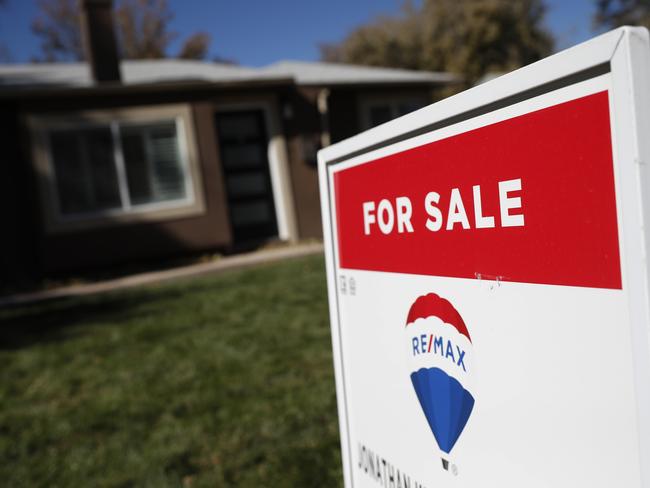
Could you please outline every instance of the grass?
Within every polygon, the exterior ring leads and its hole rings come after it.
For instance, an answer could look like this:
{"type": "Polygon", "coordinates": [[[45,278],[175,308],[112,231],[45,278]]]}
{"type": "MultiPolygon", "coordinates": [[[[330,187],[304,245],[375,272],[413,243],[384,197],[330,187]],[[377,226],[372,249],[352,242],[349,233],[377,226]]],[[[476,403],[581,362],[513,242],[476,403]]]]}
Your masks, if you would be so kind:
{"type": "Polygon", "coordinates": [[[83,487],[88,486],[125,487],[236,486],[249,487],[340,487],[341,469],[323,263],[321,258],[309,257],[227,274],[94,296],[0,310],[0,477],[3,486],[83,487]]]}

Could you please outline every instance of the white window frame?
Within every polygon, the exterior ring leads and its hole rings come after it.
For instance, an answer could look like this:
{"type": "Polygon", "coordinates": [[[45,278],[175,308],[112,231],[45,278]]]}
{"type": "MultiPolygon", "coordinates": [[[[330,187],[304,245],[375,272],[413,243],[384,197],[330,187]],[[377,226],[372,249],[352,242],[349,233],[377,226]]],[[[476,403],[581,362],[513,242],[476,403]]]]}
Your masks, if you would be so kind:
{"type": "Polygon", "coordinates": [[[32,147],[33,157],[39,177],[39,184],[42,199],[46,232],[59,232],[134,222],[162,220],[202,214],[205,210],[198,160],[190,107],[185,105],[168,105],[153,107],[140,107],[50,115],[31,115],[26,118],[33,141],[32,147]],[[61,210],[53,158],[50,144],[52,132],[62,130],[82,130],[95,127],[109,128],[113,144],[113,156],[121,205],[120,207],[97,211],[64,214],[61,210]],[[176,130],[180,160],[180,167],[184,182],[185,197],[168,201],[134,204],[130,201],[124,156],[121,143],[121,130],[125,127],[135,127],[165,123],[174,122],[176,130]]]}

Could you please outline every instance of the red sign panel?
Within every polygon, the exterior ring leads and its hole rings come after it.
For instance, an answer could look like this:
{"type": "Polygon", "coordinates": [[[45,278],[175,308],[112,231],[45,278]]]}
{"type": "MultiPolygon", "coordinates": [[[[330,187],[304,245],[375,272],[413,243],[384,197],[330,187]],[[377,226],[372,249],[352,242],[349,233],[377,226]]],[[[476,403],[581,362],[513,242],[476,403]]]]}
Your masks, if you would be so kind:
{"type": "Polygon", "coordinates": [[[507,281],[617,289],[621,288],[621,278],[608,96],[605,91],[493,124],[336,172],[334,178],[340,266],[344,268],[465,278],[482,277],[507,281]]]}

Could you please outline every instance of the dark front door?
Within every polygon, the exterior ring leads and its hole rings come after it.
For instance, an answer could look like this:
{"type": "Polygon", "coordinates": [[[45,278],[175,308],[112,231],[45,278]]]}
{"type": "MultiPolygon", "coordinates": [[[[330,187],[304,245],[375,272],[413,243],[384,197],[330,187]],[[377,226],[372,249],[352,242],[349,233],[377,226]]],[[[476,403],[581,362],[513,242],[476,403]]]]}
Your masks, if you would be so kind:
{"type": "Polygon", "coordinates": [[[278,235],[267,152],[269,142],[262,109],[245,111],[221,112],[216,114],[216,128],[225,180],[230,217],[235,243],[259,241],[278,235]]]}

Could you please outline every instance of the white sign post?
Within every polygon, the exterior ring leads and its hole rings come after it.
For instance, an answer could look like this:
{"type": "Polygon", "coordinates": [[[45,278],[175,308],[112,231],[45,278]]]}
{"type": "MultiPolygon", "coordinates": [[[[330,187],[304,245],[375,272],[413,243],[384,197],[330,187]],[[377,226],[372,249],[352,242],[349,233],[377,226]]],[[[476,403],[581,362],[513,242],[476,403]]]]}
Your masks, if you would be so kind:
{"type": "Polygon", "coordinates": [[[345,485],[350,487],[527,487],[650,488],[650,220],[650,48],[646,29],[622,28],[322,150],[319,163],[332,332],[345,485]]]}

